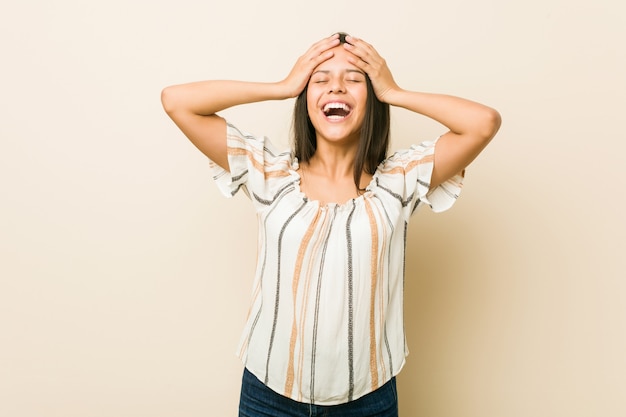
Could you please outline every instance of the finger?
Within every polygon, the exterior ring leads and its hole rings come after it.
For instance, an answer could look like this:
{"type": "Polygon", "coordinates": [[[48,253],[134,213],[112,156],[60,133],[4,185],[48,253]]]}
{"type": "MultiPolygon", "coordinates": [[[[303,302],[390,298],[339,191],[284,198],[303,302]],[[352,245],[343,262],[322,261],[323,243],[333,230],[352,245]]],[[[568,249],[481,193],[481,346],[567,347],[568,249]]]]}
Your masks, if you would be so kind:
{"type": "Polygon", "coordinates": [[[312,55],[319,55],[332,48],[339,44],[339,34],[335,34],[323,39],[319,41],[312,45],[308,52],[312,55]]]}
{"type": "Polygon", "coordinates": [[[361,49],[357,46],[344,44],[345,49],[353,55],[347,59],[362,69],[368,66],[376,65],[376,58],[365,50],[361,49]]]}
{"type": "Polygon", "coordinates": [[[362,39],[351,36],[346,36],[346,43],[348,46],[352,46],[356,49],[365,51],[369,53],[373,52],[374,53],[376,52],[373,46],[363,40],[362,39]]]}
{"type": "Polygon", "coordinates": [[[355,46],[362,45],[362,46],[366,46],[371,48],[372,46],[363,40],[357,37],[351,36],[352,35],[347,35],[346,38],[347,43],[351,44],[355,46]]]}
{"type": "Polygon", "coordinates": [[[343,46],[348,50],[358,57],[363,61],[370,64],[380,61],[379,58],[380,57],[376,50],[369,44],[361,39],[350,36],[346,37],[348,42],[343,46]]]}
{"type": "MultiPolygon", "coordinates": [[[[330,49],[336,46],[339,44],[338,36],[331,36],[321,40],[310,46],[308,50],[302,55],[298,59],[290,74],[291,75],[299,79],[302,77],[308,78],[316,67],[333,56],[335,52],[330,49]]],[[[304,79],[301,80],[303,83],[304,79]]]]}

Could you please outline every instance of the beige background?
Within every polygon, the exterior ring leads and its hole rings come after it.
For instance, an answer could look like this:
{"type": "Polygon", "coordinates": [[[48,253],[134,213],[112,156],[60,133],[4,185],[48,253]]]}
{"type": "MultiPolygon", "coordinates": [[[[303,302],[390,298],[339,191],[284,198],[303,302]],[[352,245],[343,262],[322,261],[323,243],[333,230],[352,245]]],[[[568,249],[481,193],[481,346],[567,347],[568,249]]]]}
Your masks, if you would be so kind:
{"type": "MultiPolygon", "coordinates": [[[[0,5],[0,353],[0,417],[235,416],[242,368],[234,353],[247,307],[255,251],[253,214],[245,198],[223,199],[210,179],[206,160],[179,132],[160,108],[159,91],[168,84],[212,78],[272,81],[284,77],[297,57],[318,39],[342,29],[370,41],[387,60],[399,84],[410,89],[448,93],[475,99],[500,109],[505,123],[496,139],[468,171],[464,193],[453,210],[436,216],[425,210],[417,214],[410,233],[407,286],[407,327],[411,356],[399,378],[401,415],[419,417],[626,416],[626,297],[624,241],[626,230],[623,211],[626,90],[626,20],[617,0],[535,0],[298,2],[293,0],[253,1],[23,1],[0,5]]],[[[286,145],[292,101],[247,106],[224,113],[234,123],[286,145]]],[[[393,148],[438,135],[442,127],[405,111],[393,109],[393,148]]]]}

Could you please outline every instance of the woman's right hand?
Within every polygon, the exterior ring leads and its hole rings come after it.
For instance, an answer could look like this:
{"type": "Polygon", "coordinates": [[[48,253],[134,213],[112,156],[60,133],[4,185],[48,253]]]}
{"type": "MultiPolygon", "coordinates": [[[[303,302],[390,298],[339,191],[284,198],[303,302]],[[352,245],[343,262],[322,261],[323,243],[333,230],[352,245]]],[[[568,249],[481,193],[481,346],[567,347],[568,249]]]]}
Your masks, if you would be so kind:
{"type": "Polygon", "coordinates": [[[232,80],[210,80],[167,87],[162,92],[161,99],[166,112],[196,147],[222,168],[229,170],[226,135],[226,121],[216,114],[225,109],[238,105],[270,100],[279,100],[296,97],[304,90],[314,69],[321,63],[333,56],[331,49],[339,44],[339,35],[333,35],[312,45],[306,53],[299,58],[289,74],[283,81],[267,83],[236,81],[232,80]]]}
{"type": "Polygon", "coordinates": [[[339,34],[334,34],[315,43],[297,60],[294,66],[286,78],[280,83],[284,86],[290,97],[297,97],[305,88],[309,80],[314,69],[323,62],[331,58],[335,53],[329,50],[340,44],[339,38],[339,34]]]}

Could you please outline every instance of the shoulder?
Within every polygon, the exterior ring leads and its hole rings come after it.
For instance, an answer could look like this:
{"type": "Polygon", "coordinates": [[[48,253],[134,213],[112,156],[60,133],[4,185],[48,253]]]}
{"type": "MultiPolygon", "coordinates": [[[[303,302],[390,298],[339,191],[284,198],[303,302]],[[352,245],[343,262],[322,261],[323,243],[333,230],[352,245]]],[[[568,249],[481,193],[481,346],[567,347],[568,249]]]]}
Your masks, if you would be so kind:
{"type": "Polygon", "coordinates": [[[294,158],[291,150],[287,147],[278,147],[266,136],[253,134],[239,128],[227,121],[227,135],[229,154],[244,153],[250,157],[270,163],[273,161],[290,161],[294,158]]]}
{"type": "Polygon", "coordinates": [[[434,162],[434,155],[436,139],[432,141],[425,141],[418,144],[411,145],[410,147],[396,151],[387,157],[378,167],[379,174],[385,174],[390,175],[408,172],[421,165],[430,164],[431,166],[434,162]]]}

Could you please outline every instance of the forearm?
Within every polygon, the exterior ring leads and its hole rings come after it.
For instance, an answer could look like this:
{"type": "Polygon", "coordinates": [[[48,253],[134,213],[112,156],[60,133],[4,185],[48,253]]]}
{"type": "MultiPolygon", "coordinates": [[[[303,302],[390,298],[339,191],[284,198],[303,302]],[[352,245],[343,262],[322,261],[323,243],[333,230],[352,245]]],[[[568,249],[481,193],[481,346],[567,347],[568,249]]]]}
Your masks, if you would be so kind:
{"type": "Polygon", "coordinates": [[[228,108],[238,105],[270,100],[279,100],[291,97],[282,83],[268,83],[222,80],[211,80],[171,86],[165,88],[162,92],[162,103],[167,113],[182,111],[204,116],[211,115],[228,108]]]}
{"type": "Polygon", "coordinates": [[[497,111],[484,105],[462,98],[440,94],[416,92],[400,89],[396,89],[387,93],[384,97],[385,102],[391,105],[401,107],[428,117],[444,125],[452,132],[458,134],[472,134],[487,138],[491,138],[499,128],[500,122],[500,117],[497,111]]]}

